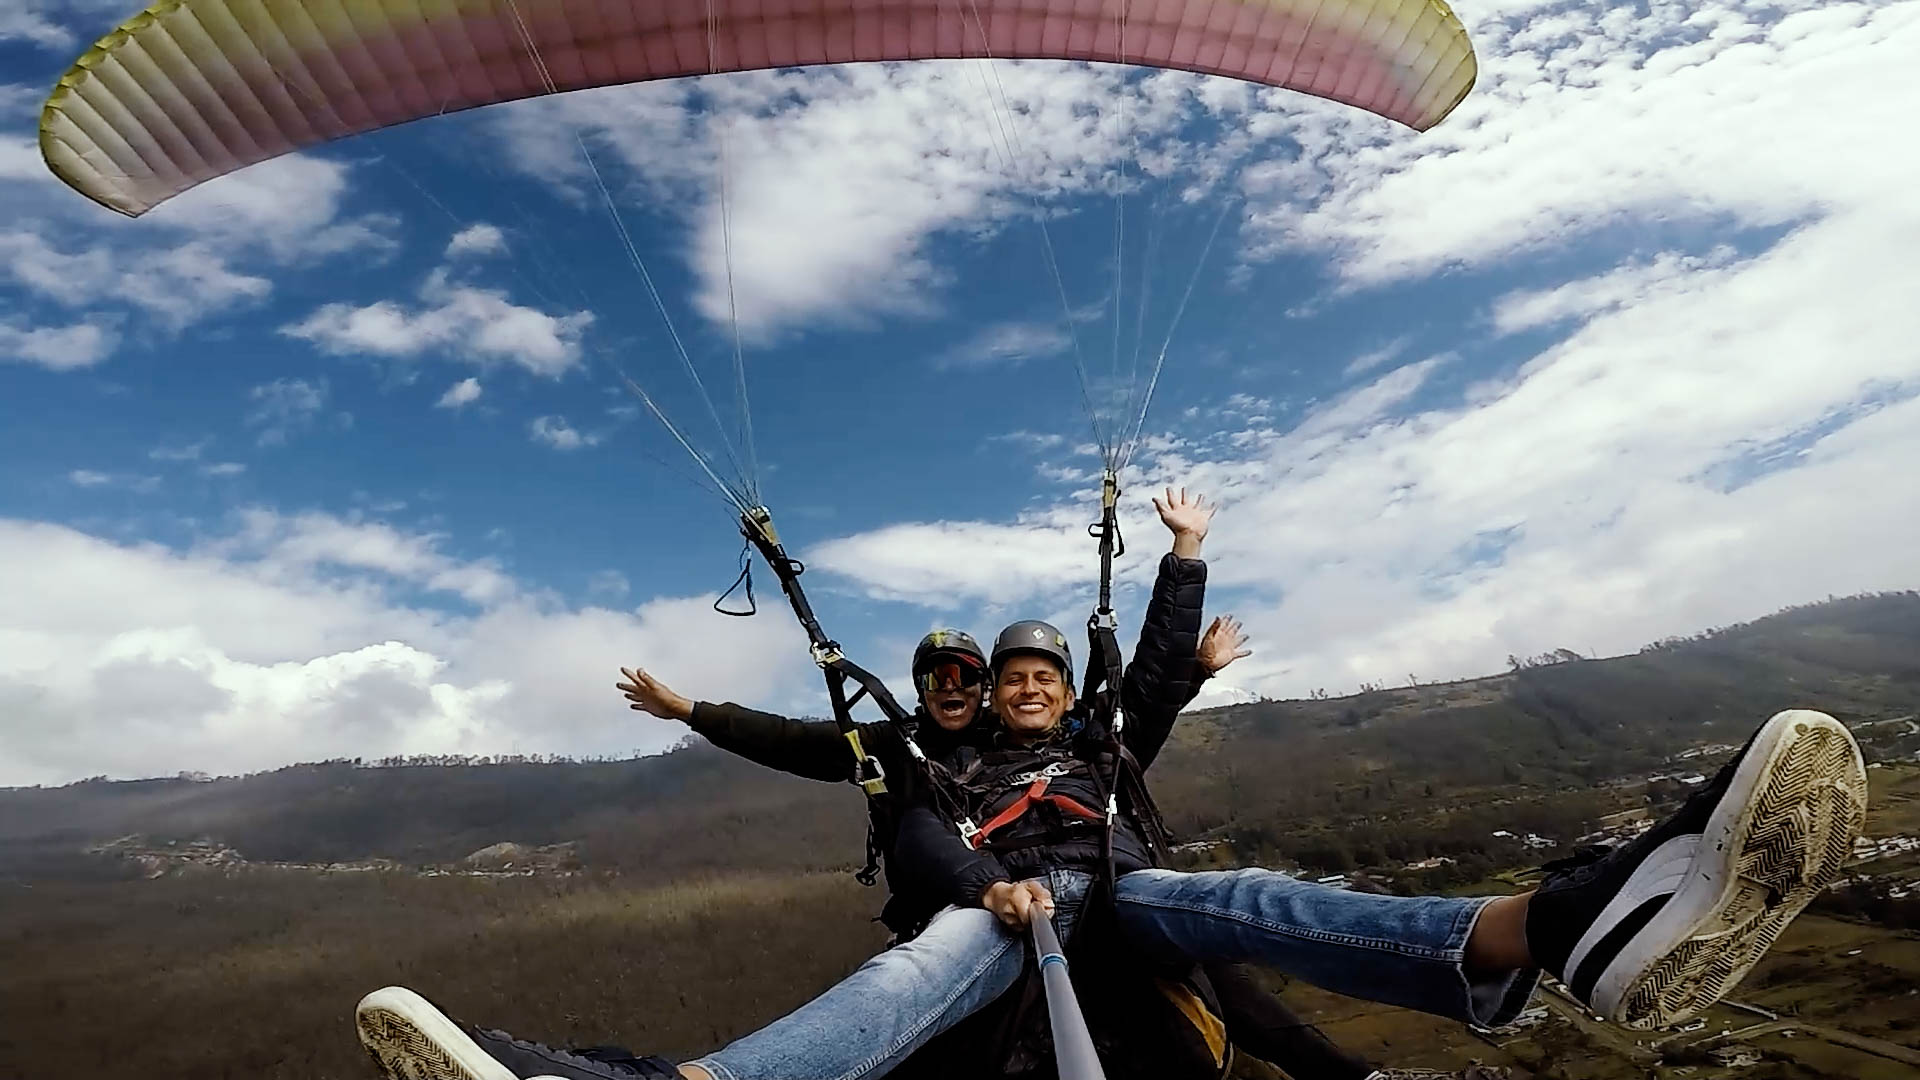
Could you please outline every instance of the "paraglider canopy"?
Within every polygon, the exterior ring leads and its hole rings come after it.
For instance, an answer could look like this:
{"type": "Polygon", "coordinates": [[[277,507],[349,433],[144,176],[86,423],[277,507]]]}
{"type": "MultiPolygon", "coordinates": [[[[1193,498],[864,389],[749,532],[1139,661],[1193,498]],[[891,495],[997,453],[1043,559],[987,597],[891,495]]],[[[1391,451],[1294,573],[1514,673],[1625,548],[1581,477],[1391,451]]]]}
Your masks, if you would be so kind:
{"type": "Polygon", "coordinates": [[[1442,0],[1113,0],[1095,6],[1065,0],[547,0],[160,0],[96,43],[59,82],[42,112],[40,145],[50,168],[76,191],[132,217],[204,181],[301,148],[415,119],[543,94],[679,76],[822,64],[971,57],[1119,62],[1228,76],[1348,103],[1421,131],[1440,121],[1469,91],[1477,71],[1465,29],[1442,0]]]}

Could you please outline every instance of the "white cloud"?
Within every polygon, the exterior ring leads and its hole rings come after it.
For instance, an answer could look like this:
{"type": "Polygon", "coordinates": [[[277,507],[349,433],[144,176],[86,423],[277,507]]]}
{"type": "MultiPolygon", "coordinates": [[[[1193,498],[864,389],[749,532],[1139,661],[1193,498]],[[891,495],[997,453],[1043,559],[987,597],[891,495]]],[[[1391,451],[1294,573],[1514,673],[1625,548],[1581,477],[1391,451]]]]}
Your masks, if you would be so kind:
{"type": "Polygon", "coordinates": [[[249,398],[253,404],[245,418],[245,425],[259,429],[258,442],[264,446],[285,444],[292,436],[312,429],[327,403],[329,388],[326,379],[308,380],[294,378],[283,378],[251,388],[249,398]]]}
{"type": "Polygon", "coordinates": [[[604,570],[593,573],[588,582],[588,590],[591,595],[617,600],[625,597],[631,593],[631,583],[625,574],[615,570],[604,570]]]}
{"type": "MultiPolygon", "coordinates": [[[[728,104],[735,287],[752,333],[939,310],[951,284],[945,251],[1026,223],[1032,192],[1050,213],[1115,186],[1119,159],[1100,112],[1124,97],[1147,137],[1140,163],[1194,189],[1222,182],[1247,159],[1248,254],[1330,253],[1348,291],[1462,267],[1529,283],[1489,304],[1482,330],[1563,334],[1558,344],[1461,392],[1449,380],[1483,375],[1447,353],[1406,363],[1409,339],[1333,359],[1357,385],[1282,428],[1258,396],[1194,406],[1218,432],[1151,436],[1128,480],[1123,591],[1136,606],[1161,538],[1143,496],[1161,482],[1184,482],[1227,500],[1210,543],[1215,608],[1238,607],[1260,644],[1228,682],[1276,695],[1416,673],[1428,678],[1498,669],[1503,655],[1562,645],[1604,653],[1832,592],[1910,585],[1920,497],[1909,476],[1920,455],[1920,319],[1905,293],[1920,223],[1910,189],[1920,150],[1893,138],[1919,104],[1920,3],[1838,4],[1792,12],[1730,4],[1609,8],[1507,0],[1469,12],[1484,63],[1480,87],[1448,124],[1414,137],[1340,107],[1210,79],[1131,79],[1083,66],[998,64],[1020,109],[1025,159],[1010,180],[972,63],[773,73],[576,95],[494,111],[526,171],[574,183],[573,127],[583,126],[622,199],[684,225],[702,314],[723,322],[728,308],[708,103],[728,104]],[[1202,149],[1170,133],[1201,111],[1224,129],[1202,149]]],[[[598,650],[614,639],[735,681],[755,666],[687,639],[707,600],[667,600],[636,613],[558,609],[489,562],[452,555],[449,539],[367,521],[271,514],[193,552],[119,547],[51,526],[0,524],[0,552],[54,551],[55,584],[33,581],[0,556],[0,592],[51,615],[29,627],[0,621],[0,760],[35,778],[98,772],[83,751],[122,771],[166,771],[244,759],[275,765],[292,756],[495,747],[552,723],[565,748],[621,746],[624,709],[602,725],[598,650]],[[129,671],[165,689],[140,717],[116,717],[103,687],[129,671]],[[456,615],[394,599],[425,594],[479,608],[456,615]],[[105,582],[133,584],[126,612],[110,603],[105,582]],[[143,732],[181,723],[178,745],[143,732]],[[39,731],[78,731],[71,751],[39,731]]],[[[97,304],[121,304],[175,329],[268,296],[248,257],[290,263],[341,251],[391,251],[377,219],[342,220],[351,167],[291,157],[185,196],[109,243],[15,230],[0,236],[0,274],[95,325],[97,304]]],[[[1076,502],[991,521],[901,523],[811,546],[808,562],[871,595],[953,612],[971,605],[1069,619],[1091,588],[1090,507],[1076,502]]],[[[557,376],[576,366],[584,329],[441,272],[410,302],[326,306],[288,331],[330,351],[475,359],[557,376]]],[[[42,220],[52,187],[29,140],[0,139],[0,194],[21,220],[42,220]]],[[[285,379],[254,404],[262,433],[296,431],[325,408],[325,386],[285,379]]],[[[598,441],[553,415],[530,424],[531,437],[564,450],[598,441]]],[[[1055,453],[1060,435],[1004,436],[1055,453]]],[[[1045,340],[976,352],[1011,359],[1045,340]]],[[[1047,459],[1051,474],[1078,483],[1072,463],[1047,459]]]]}
{"type": "Polygon", "coordinates": [[[161,477],[111,473],[86,469],[74,469],[67,474],[68,481],[75,486],[85,488],[117,487],[140,494],[152,494],[162,487],[161,477]]]}
{"type": "Polygon", "coordinates": [[[142,328],[129,316],[138,316],[171,337],[210,320],[269,302],[277,275],[320,259],[351,253],[362,261],[395,250],[396,221],[378,217],[344,218],[340,212],[348,187],[349,165],[300,155],[262,163],[203,185],[141,219],[129,221],[105,211],[65,188],[46,168],[32,139],[0,135],[0,202],[11,211],[7,228],[0,228],[0,286],[11,282],[33,297],[64,309],[87,312],[83,325],[99,327],[61,344],[86,346],[64,354],[104,359],[121,336],[136,336],[142,328]]]}
{"type": "Polygon", "coordinates": [[[450,386],[436,402],[436,408],[458,409],[476,400],[481,396],[482,388],[477,378],[468,377],[450,386]]]}
{"type": "Polygon", "coordinates": [[[95,307],[104,301],[128,304],[145,312],[170,331],[179,331],[209,316],[266,297],[272,288],[268,279],[232,271],[225,258],[204,244],[190,243],[176,247],[121,250],[106,244],[71,253],[57,248],[36,232],[18,230],[0,235],[0,271],[37,296],[68,307],[95,307]]]}
{"type": "Polygon", "coordinates": [[[63,28],[49,21],[38,12],[28,7],[10,8],[0,11],[0,41],[11,40],[22,40],[47,48],[63,47],[72,43],[72,35],[63,28]]]}
{"type": "Polygon", "coordinates": [[[461,230],[450,241],[444,254],[449,259],[465,256],[480,257],[506,252],[505,234],[498,227],[484,223],[477,223],[461,230]]]}
{"type": "Polygon", "coordinates": [[[431,274],[419,293],[424,305],[414,310],[388,300],[358,307],[342,303],[327,304],[304,320],[282,328],[282,333],[311,342],[325,352],[338,355],[364,354],[405,358],[435,353],[484,365],[497,362],[512,363],[536,375],[558,377],[580,365],[580,341],[594,316],[586,310],[559,317],[510,303],[502,292],[452,283],[444,270],[431,274]]]}
{"type": "Polygon", "coordinates": [[[1386,365],[1399,357],[1410,343],[1410,336],[1402,336],[1381,347],[1362,354],[1347,364],[1343,371],[1343,376],[1348,379],[1352,379],[1386,365]]]}
{"type": "Polygon", "coordinates": [[[167,462],[178,462],[199,461],[212,441],[211,436],[192,443],[163,445],[156,447],[148,452],[148,457],[153,460],[167,462]]]}
{"type": "Polygon", "coordinates": [[[597,445],[603,437],[598,434],[584,434],[569,424],[563,416],[540,416],[529,423],[529,432],[534,441],[542,443],[560,451],[569,451],[597,445]]]}
{"type": "MultiPolygon", "coordinates": [[[[1157,550],[1158,528],[1138,512],[1138,499],[1159,482],[1185,483],[1226,502],[1208,543],[1214,610],[1238,610],[1261,645],[1226,685],[1283,697],[1414,673],[1428,679],[1498,671],[1505,655],[1562,646],[1606,654],[1829,594],[1914,586],[1910,538],[1920,530],[1920,488],[1909,479],[1920,443],[1920,312],[1903,298],[1909,277],[1896,270],[1920,242],[1920,206],[1835,210],[1751,257],[1628,262],[1591,289],[1545,289],[1507,309],[1512,326],[1536,318],[1575,321],[1571,334],[1512,372],[1460,395],[1426,393],[1455,360],[1439,356],[1387,371],[1310,411],[1290,429],[1219,433],[1203,442],[1163,438],[1142,454],[1129,484],[1127,534],[1135,553],[1157,550]]],[[[934,523],[891,527],[823,544],[809,559],[871,593],[939,608],[971,602],[1045,610],[1084,596],[1093,557],[1074,524],[1091,519],[1084,509],[1060,505],[1007,522],[934,523]]],[[[1145,565],[1129,562],[1122,573],[1137,585],[1145,565]]]]}
{"type": "Polygon", "coordinates": [[[1032,596],[1056,597],[1059,592],[1085,583],[1088,547],[1082,531],[1062,527],[1072,512],[1001,525],[982,522],[904,523],[815,545],[804,558],[809,566],[853,580],[873,597],[910,602],[946,612],[976,601],[998,608],[1032,596]]]}
{"type": "MultiPolygon", "coordinates": [[[[31,138],[0,135],[0,181],[40,182],[46,174],[46,168],[36,142],[31,138]]],[[[16,93],[24,88],[17,87],[0,87],[0,115],[14,113],[13,102],[25,100],[25,95],[16,93]]]]}
{"type": "Polygon", "coordinates": [[[47,94],[46,88],[29,84],[0,84],[0,116],[24,116],[36,113],[47,94]]]}
{"type": "Polygon", "coordinates": [[[127,13],[125,5],[117,0],[10,0],[4,9],[0,9],[0,41],[17,40],[60,54],[70,52],[84,40],[90,40],[106,33],[127,13]]]}
{"type": "Polygon", "coordinates": [[[970,338],[935,356],[933,362],[936,368],[975,371],[998,366],[1018,364],[1029,359],[1063,354],[1073,349],[1073,340],[1062,320],[1051,323],[1031,322],[1010,322],[987,327],[970,338]]]}
{"type": "Polygon", "coordinates": [[[154,314],[165,325],[177,331],[211,313],[265,297],[272,287],[267,279],[231,271],[223,258],[201,245],[189,245],[142,256],[133,271],[123,274],[115,287],[118,296],[154,314]]]}
{"type": "Polygon", "coordinates": [[[164,242],[184,231],[230,252],[258,252],[282,264],[301,264],[350,253],[361,259],[384,257],[398,249],[399,218],[378,214],[343,219],[342,210],[350,189],[351,163],[324,157],[298,154],[265,161],[194,187],[132,223],[113,222],[117,226],[164,242]]]}
{"type": "Polygon", "coordinates": [[[1429,378],[1446,360],[1442,356],[1399,367],[1309,413],[1293,431],[1296,440],[1310,442],[1330,435],[1343,434],[1364,429],[1396,410],[1423,387],[1429,378]]]}
{"type": "Polygon", "coordinates": [[[1507,334],[1539,328],[1643,302],[1661,294],[1700,287],[1703,271],[1724,267],[1734,260],[1732,249],[1722,248],[1703,258],[1668,252],[1659,254],[1650,263],[1622,265],[1597,276],[1548,289],[1519,291],[1495,300],[1492,316],[1496,333],[1507,334]]]}
{"type": "Polygon", "coordinates": [[[432,534],[410,533],[384,523],[341,518],[316,511],[289,516],[257,508],[239,514],[239,529],[208,549],[226,557],[253,559],[280,578],[302,575],[323,567],[375,572],[424,590],[454,594],[479,605],[507,600],[515,590],[512,581],[492,560],[461,561],[439,550],[446,537],[432,534]]]}
{"type": "Polygon", "coordinates": [[[551,752],[597,754],[663,749],[684,734],[685,727],[632,714],[610,688],[618,666],[642,663],[688,694],[762,701],[786,700],[811,682],[804,643],[787,619],[727,619],[708,610],[713,598],[657,599],[631,611],[553,608],[510,588],[477,614],[457,616],[397,601],[384,580],[350,572],[355,567],[394,568],[407,583],[429,580],[439,564],[405,533],[373,542],[346,523],[277,517],[247,524],[242,536],[186,553],[151,545],[123,546],[54,525],[0,520],[0,590],[14,601],[0,611],[0,784],[57,783],[87,775],[146,776],[196,769],[225,773],[276,767],[291,761],[407,753],[551,752]],[[296,547],[318,558],[304,563],[288,553],[296,547]]]}
{"type": "MultiPolygon", "coordinates": [[[[118,5],[111,5],[100,0],[12,0],[0,13],[0,41],[22,41],[45,50],[66,51],[79,44],[80,22],[84,25],[93,21],[79,18],[85,16],[99,16],[111,13],[123,14],[118,5]]],[[[104,33],[110,26],[91,27],[95,33],[104,33]]]]}
{"type": "MultiPolygon", "coordinates": [[[[1032,229],[1033,202],[1113,189],[1124,166],[1133,182],[1191,167],[1185,181],[1198,188],[1219,154],[1201,156],[1174,134],[1181,123],[1222,104],[1205,79],[1171,73],[1128,79],[1120,68],[1038,62],[925,61],[912,63],[843,65],[593,91],[527,102],[497,110],[499,128],[519,169],[586,189],[575,133],[594,147],[603,172],[622,164],[636,174],[645,206],[677,214],[692,232],[689,259],[699,277],[697,307],[710,321],[725,324],[736,301],[742,330],[762,338],[816,322],[859,324],[876,316],[933,312],[949,279],[928,248],[937,236],[972,237],[1006,227],[1032,229]],[[993,104],[1003,88],[1012,123],[997,117],[993,104]],[[1117,137],[1117,117],[1125,109],[1131,138],[1117,137]]],[[[1050,285],[1036,261],[1034,286],[1050,285]]]]}
{"type": "Polygon", "coordinates": [[[352,165],[308,154],[269,160],[202,184],[136,220],[121,219],[70,190],[45,167],[34,140],[0,135],[0,187],[17,223],[41,222],[39,230],[20,227],[0,237],[0,254],[14,261],[21,236],[65,259],[67,275],[87,270],[91,277],[52,288],[55,300],[63,288],[76,296],[102,296],[159,304],[162,310],[218,308],[238,296],[255,296],[263,289],[226,276],[235,262],[263,262],[283,268],[350,254],[363,262],[380,259],[398,249],[399,219],[388,215],[342,216],[352,165]],[[166,293],[163,280],[170,271],[195,278],[195,288],[166,293]],[[138,281],[124,290],[109,287],[123,276],[163,279],[156,287],[140,291],[138,281]],[[68,255],[68,236],[97,236],[97,247],[68,255]],[[196,290],[219,289],[216,296],[196,297],[196,290]]]}
{"type": "Polygon", "coordinates": [[[40,327],[24,328],[0,321],[0,361],[32,364],[54,371],[71,371],[96,366],[111,353],[118,341],[111,331],[93,323],[83,323],[60,327],[40,327]]]}
{"type": "Polygon", "coordinates": [[[1454,116],[1425,135],[1409,136],[1354,110],[1298,99],[1285,109],[1303,152],[1249,168],[1246,180],[1254,204],[1248,238],[1262,251],[1304,248],[1332,251],[1349,281],[1377,282],[1554,247],[1627,219],[1774,229],[1848,205],[1896,203],[1908,197],[1906,180],[1920,170],[1920,147],[1883,137],[1914,109],[1916,91],[1907,73],[1920,44],[1920,4],[1846,3],[1789,11],[1739,3],[1657,4],[1646,10],[1552,3],[1551,11],[1464,9],[1481,61],[1481,79],[1454,116]]]}
{"type": "Polygon", "coordinates": [[[990,436],[986,440],[989,444],[1006,443],[1034,453],[1055,449],[1064,445],[1067,441],[1065,436],[1055,433],[1042,433],[1022,430],[990,436]]]}
{"type": "Polygon", "coordinates": [[[232,462],[215,462],[201,466],[199,471],[204,475],[215,477],[229,477],[243,474],[247,467],[244,463],[232,462]]]}

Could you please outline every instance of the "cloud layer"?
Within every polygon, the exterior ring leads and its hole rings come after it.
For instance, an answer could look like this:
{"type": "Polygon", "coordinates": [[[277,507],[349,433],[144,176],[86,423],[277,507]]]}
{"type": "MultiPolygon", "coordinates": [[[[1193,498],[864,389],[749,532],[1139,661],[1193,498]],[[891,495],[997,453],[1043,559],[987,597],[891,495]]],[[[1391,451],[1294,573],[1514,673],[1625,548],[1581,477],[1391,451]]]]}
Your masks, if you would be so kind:
{"type": "MultiPolygon", "coordinates": [[[[1220,689],[1274,694],[1486,672],[1511,652],[1611,652],[1826,594],[1914,585],[1911,537],[1920,531],[1920,313],[1909,296],[1920,235],[1920,149],[1899,136],[1919,107],[1920,3],[1594,5],[1501,0],[1465,9],[1483,64],[1479,86],[1450,121],[1417,138],[1349,109],[1218,80],[1073,65],[951,62],[766,73],[586,93],[504,107],[472,122],[486,152],[595,215],[602,180],[628,220],[668,239],[643,254],[689,277],[694,309],[766,346],[810,331],[915,327],[975,300],[954,267],[1040,216],[1061,230],[1114,195],[1244,199],[1222,231],[1243,284],[1297,264],[1330,293],[1284,313],[1263,294],[1244,298],[1271,341],[1338,301],[1366,322],[1312,362],[1325,384],[1246,388],[1223,365],[1179,413],[1155,417],[1127,481],[1122,603],[1137,613],[1160,535],[1142,496],[1164,483],[1192,485],[1226,501],[1210,544],[1215,608],[1237,608],[1257,645],[1220,689]]],[[[594,574],[591,603],[567,605],[451,533],[347,513],[227,504],[173,545],[114,540],[136,524],[0,520],[0,782],[271,767],[291,759],[447,750],[609,752],[665,745],[678,729],[632,718],[606,686],[616,665],[642,658],[674,683],[761,702],[801,700],[806,650],[782,619],[725,620],[677,587],[594,574]]],[[[200,340],[252,315],[278,346],[340,364],[324,374],[254,373],[231,438],[290,456],[303,432],[353,424],[342,391],[351,363],[473,365],[440,377],[435,422],[476,425],[518,404],[507,443],[546,460],[600,443],[596,401],[515,400],[516,383],[561,384],[610,328],[587,312],[535,308],[490,277],[537,234],[480,222],[415,238],[370,193],[368,161],[339,153],[285,158],[202,187],[135,223],[107,219],[47,177],[27,127],[39,88],[0,92],[17,125],[0,132],[0,285],[16,303],[0,321],[0,373],[69,384],[103,377],[130,347],[200,340]]],[[[894,520],[810,545],[805,560],[872,610],[909,609],[912,620],[1079,619],[1093,578],[1084,493],[1096,472],[1074,426],[991,436],[996,454],[1035,452],[1022,509],[977,520],[894,520]]],[[[1112,318],[1114,296],[1055,320],[1052,294],[979,318],[929,358],[948,380],[1066,362],[1076,322],[1112,318]]],[[[203,476],[241,487],[259,475],[185,438],[134,463],[58,461],[44,475],[63,496],[162,495],[203,476]]],[[[72,50],[86,5],[33,0],[0,15],[0,40],[18,48],[72,50]]],[[[1242,354],[1238,368],[1280,369],[1300,359],[1242,354]]]]}
{"type": "Polygon", "coordinates": [[[711,597],[657,598],[629,609],[569,608],[522,589],[495,564],[449,556],[440,538],[323,514],[284,516],[261,509],[191,550],[117,544],[55,525],[0,519],[0,586],[12,600],[0,622],[0,704],[9,721],[1,733],[0,784],[56,783],[87,775],[148,776],[195,769],[229,774],[304,760],[423,752],[620,754],[663,749],[685,729],[630,712],[611,688],[619,666],[640,661],[685,689],[765,701],[790,697],[807,682],[806,652],[794,629],[778,619],[730,620],[711,612],[711,597]],[[458,617],[410,599],[421,592],[452,594],[475,606],[458,617]]]}
{"type": "MultiPolygon", "coordinates": [[[[1558,646],[1607,653],[1830,593],[1913,586],[1907,538],[1920,526],[1920,487],[1899,478],[1920,451],[1920,314],[1903,298],[1920,212],[1900,180],[1920,172],[1920,150],[1885,136],[1920,100],[1903,70],[1920,48],[1920,4],[1847,4],[1803,10],[1655,5],[1649,14],[1565,5],[1470,11],[1485,74],[1455,119],[1413,140],[1348,111],[1313,103],[1246,122],[1291,125],[1301,153],[1249,168],[1245,259],[1321,250],[1354,293],[1456,267],[1545,266],[1592,238],[1615,265],[1500,295],[1477,318],[1494,335],[1550,332],[1560,338],[1520,364],[1462,387],[1444,380],[1458,359],[1408,357],[1405,338],[1346,363],[1349,389],[1283,421],[1195,412],[1143,454],[1131,487],[1187,482],[1228,500],[1211,547],[1216,604],[1241,607],[1261,650],[1225,682],[1270,694],[1493,671],[1506,654],[1558,646]],[[1619,254],[1622,232],[1642,245],[1619,254]]],[[[1086,545],[1063,527],[1085,514],[1064,507],[1026,511],[1018,520],[896,525],[823,545],[813,556],[872,595],[937,606],[1049,610],[1086,597],[1086,545]]],[[[1136,501],[1127,533],[1141,547],[1156,528],[1136,501]]]]}

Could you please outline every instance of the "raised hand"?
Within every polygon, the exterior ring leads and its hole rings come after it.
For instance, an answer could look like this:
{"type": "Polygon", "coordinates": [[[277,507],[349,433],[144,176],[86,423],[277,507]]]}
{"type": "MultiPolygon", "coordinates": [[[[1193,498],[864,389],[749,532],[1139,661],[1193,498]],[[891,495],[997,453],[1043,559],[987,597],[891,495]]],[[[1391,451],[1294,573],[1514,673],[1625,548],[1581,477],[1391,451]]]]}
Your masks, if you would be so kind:
{"type": "Polygon", "coordinates": [[[628,681],[615,684],[630,702],[631,709],[648,713],[660,718],[686,721],[691,719],[693,712],[693,702],[677,693],[639,667],[628,669],[622,667],[621,671],[628,681]]]}
{"type": "Polygon", "coordinates": [[[1204,497],[1196,493],[1190,498],[1184,486],[1177,494],[1168,486],[1163,497],[1154,498],[1153,503],[1162,521],[1174,535],[1173,552],[1184,558],[1196,558],[1209,529],[1211,520],[1218,507],[1206,503],[1204,497]]]}
{"type": "Polygon", "coordinates": [[[1251,650],[1246,647],[1248,640],[1239,622],[1232,615],[1223,615],[1215,618],[1202,638],[1198,647],[1197,658],[1209,673],[1217,673],[1237,659],[1251,655],[1251,650]]]}

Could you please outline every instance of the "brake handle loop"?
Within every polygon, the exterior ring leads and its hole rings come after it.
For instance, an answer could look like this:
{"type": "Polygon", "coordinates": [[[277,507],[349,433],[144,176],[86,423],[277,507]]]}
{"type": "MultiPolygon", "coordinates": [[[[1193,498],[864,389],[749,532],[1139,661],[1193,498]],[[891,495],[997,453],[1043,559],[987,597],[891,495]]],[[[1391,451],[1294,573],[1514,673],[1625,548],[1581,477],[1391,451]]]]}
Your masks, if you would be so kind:
{"type": "Polygon", "coordinates": [[[757,602],[755,598],[751,572],[752,566],[750,545],[743,545],[741,553],[741,569],[733,584],[714,602],[713,610],[720,614],[735,617],[749,617],[757,614],[757,602]],[[745,610],[731,610],[722,606],[731,595],[744,584],[747,606],[745,610]]]}

